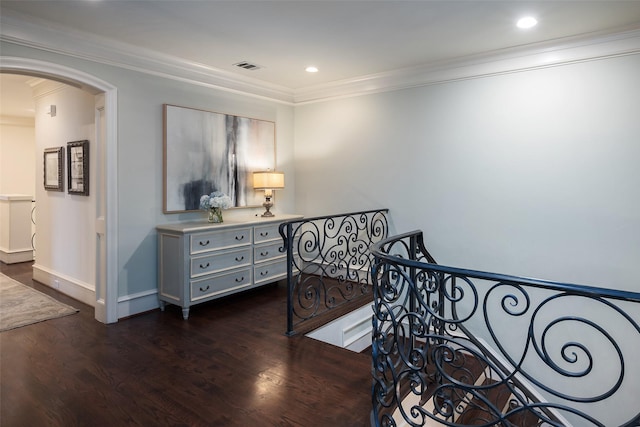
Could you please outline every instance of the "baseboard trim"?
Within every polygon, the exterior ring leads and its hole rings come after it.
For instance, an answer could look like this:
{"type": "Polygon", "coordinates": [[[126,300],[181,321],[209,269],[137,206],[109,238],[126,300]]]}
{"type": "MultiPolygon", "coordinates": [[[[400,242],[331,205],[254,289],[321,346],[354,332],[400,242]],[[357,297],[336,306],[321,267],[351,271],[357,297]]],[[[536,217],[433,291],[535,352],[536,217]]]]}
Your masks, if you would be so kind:
{"type": "Polygon", "coordinates": [[[33,279],[39,282],[92,307],[95,307],[95,291],[91,285],[48,269],[38,264],[33,264],[33,279]]]}
{"type": "MultiPolygon", "coordinates": [[[[97,310],[104,310],[104,301],[96,303],[96,299],[95,292],[90,285],[48,269],[38,264],[33,264],[33,279],[62,293],[93,307],[97,310]]],[[[128,317],[157,309],[159,305],[156,289],[119,297],[117,298],[117,318],[119,319],[128,317]]]]}
{"type": "Polygon", "coordinates": [[[371,333],[372,327],[371,320],[372,312],[370,302],[306,334],[305,336],[358,353],[365,349],[371,345],[371,333]]]}
{"type": "Polygon", "coordinates": [[[362,317],[355,322],[347,326],[342,329],[342,341],[343,347],[353,351],[360,352],[371,345],[372,323],[371,319],[372,313],[369,306],[365,306],[369,309],[360,308],[362,309],[356,310],[358,314],[362,313],[362,317]]]}
{"type": "Polygon", "coordinates": [[[118,319],[125,318],[159,308],[159,303],[157,290],[151,290],[119,297],[117,301],[117,315],[118,319]]]}

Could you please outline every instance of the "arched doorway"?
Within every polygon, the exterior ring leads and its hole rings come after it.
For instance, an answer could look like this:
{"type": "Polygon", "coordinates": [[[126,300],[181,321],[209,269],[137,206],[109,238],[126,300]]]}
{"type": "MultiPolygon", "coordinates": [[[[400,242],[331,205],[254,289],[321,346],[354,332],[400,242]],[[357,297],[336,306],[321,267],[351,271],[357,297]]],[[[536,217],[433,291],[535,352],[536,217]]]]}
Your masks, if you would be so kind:
{"type": "Polygon", "coordinates": [[[83,72],[53,63],[25,58],[0,56],[0,72],[29,75],[63,82],[96,93],[103,93],[105,98],[99,97],[96,106],[96,133],[103,142],[101,146],[100,179],[96,210],[96,241],[95,319],[106,324],[118,321],[117,306],[118,282],[117,247],[117,88],[109,83],[83,72]]]}

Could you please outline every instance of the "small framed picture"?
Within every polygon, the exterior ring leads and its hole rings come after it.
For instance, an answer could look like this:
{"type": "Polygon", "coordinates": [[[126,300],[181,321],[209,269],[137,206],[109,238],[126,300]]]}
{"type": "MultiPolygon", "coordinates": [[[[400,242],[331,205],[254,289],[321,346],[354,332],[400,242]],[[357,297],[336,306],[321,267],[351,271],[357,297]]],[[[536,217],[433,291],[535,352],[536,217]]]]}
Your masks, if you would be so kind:
{"type": "Polygon", "coordinates": [[[68,166],[67,170],[68,184],[68,193],[89,196],[89,140],[84,140],[82,141],[67,142],[67,152],[68,166]]]}
{"type": "Polygon", "coordinates": [[[63,178],[64,162],[64,147],[56,147],[54,148],[46,148],[44,151],[44,189],[50,191],[64,191],[64,182],[63,178]]]}

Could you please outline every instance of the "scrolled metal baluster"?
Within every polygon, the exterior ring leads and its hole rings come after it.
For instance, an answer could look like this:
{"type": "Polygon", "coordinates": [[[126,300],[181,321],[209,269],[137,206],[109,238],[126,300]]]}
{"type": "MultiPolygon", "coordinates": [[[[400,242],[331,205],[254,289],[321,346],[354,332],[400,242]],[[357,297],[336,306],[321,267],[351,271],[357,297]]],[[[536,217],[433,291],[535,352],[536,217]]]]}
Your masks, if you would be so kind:
{"type": "Polygon", "coordinates": [[[380,369],[374,370],[376,389],[385,391],[384,400],[373,400],[376,423],[394,425],[396,415],[411,425],[423,425],[423,408],[403,401],[402,385],[411,384],[409,393],[422,394],[421,384],[435,384],[434,413],[424,412],[426,416],[444,425],[458,425],[453,418],[465,417],[466,406],[479,411],[473,420],[488,425],[515,425],[521,418],[526,425],[541,424],[562,427],[561,414],[574,416],[573,422],[587,426],[621,425],[627,427],[639,425],[640,414],[634,406],[619,406],[619,411],[628,410],[624,416],[614,412],[616,421],[604,421],[590,413],[598,402],[603,408],[638,376],[640,368],[628,363],[629,355],[640,346],[640,327],[637,320],[621,308],[619,301],[640,307],[640,294],[552,282],[438,266],[420,244],[411,246],[409,240],[421,241],[422,233],[412,232],[376,244],[373,250],[372,277],[375,291],[373,344],[380,369]],[[486,383],[472,383],[473,374],[466,369],[467,359],[481,362],[489,374],[486,383]],[[528,390],[521,388],[523,379],[561,400],[536,402],[528,390]],[[500,359],[487,351],[486,344],[472,336],[466,323],[472,321],[475,329],[487,328],[484,338],[500,353],[500,359]],[[505,412],[490,399],[489,389],[511,396],[505,412]],[[597,376],[599,372],[606,372],[605,376],[589,387],[571,386],[572,382],[597,376]],[[509,343],[502,336],[506,331],[506,337],[519,336],[524,338],[509,343]],[[551,382],[552,374],[564,379],[565,383],[551,382]],[[420,352],[428,348],[425,363],[420,352]],[[578,406],[566,404],[574,401],[578,406]]]}

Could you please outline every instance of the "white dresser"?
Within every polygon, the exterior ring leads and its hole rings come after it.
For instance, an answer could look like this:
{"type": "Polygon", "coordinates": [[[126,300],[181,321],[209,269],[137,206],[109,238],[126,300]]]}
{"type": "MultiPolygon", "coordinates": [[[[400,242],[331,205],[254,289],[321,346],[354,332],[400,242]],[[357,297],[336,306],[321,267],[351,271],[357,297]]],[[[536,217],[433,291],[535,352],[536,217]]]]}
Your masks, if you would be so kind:
{"type": "Polygon", "coordinates": [[[190,306],[286,278],[286,253],[282,251],[283,241],[277,229],[282,222],[303,218],[299,215],[277,215],[271,218],[253,217],[245,221],[226,221],[221,224],[211,224],[205,221],[180,223],[158,226],[158,295],[162,311],[167,303],[181,306],[184,319],[188,318],[190,306]]]}

